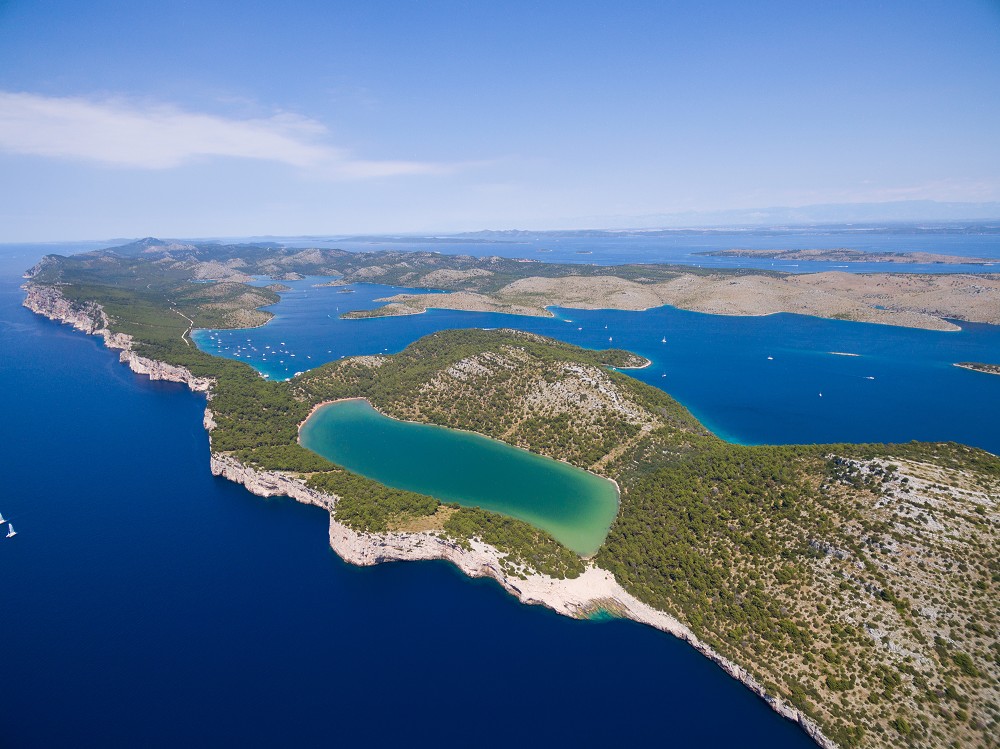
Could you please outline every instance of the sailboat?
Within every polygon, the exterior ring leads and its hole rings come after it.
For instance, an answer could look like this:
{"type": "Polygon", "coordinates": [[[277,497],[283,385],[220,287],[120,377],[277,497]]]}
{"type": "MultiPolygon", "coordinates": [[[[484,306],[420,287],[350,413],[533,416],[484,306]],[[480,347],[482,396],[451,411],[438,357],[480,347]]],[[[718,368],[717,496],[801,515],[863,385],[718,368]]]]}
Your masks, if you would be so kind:
{"type": "Polygon", "coordinates": [[[3,517],[1,512],[0,514],[0,525],[1,525],[7,522],[3,517]]]}
{"type": "Polygon", "coordinates": [[[12,524],[9,524],[8,528],[8,532],[6,536],[8,538],[10,538],[16,535],[16,531],[13,528],[12,524]]]}
{"type": "Polygon", "coordinates": [[[661,341],[661,343],[666,343],[666,339],[664,336],[661,341]]]}

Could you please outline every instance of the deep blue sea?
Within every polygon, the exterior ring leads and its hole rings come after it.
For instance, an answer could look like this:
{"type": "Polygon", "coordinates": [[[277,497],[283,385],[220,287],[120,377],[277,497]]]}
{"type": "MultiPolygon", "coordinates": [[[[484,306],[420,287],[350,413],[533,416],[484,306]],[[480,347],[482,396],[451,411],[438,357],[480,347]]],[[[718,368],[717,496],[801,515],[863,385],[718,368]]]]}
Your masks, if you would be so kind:
{"type": "MultiPolygon", "coordinates": [[[[629,622],[577,622],[517,602],[490,581],[469,581],[444,563],[397,564],[363,569],[346,566],[328,549],[326,513],[283,499],[262,500],[209,473],[207,436],[201,426],[204,397],[130,373],[100,342],[23,310],[19,276],[45,249],[0,247],[0,394],[4,414],[0,510],[19,530],[15,539],[0,539],[0,706],[0,745],[15,747],[337,746],[344,745],[476,746],[610,745],[809,747],[807,736],[694,651],[673,638],[629,622]]],[[[425,332],[457,325],[526,324],[584,345],[606,346],[604,324],[614,344],[653,356],[655,365],[633,374],[666,388],[725,436],[743,441],[956,438],[997,451],[998,378],[950,368],[952,359],[1000,360],[997,329],[970,325],[961,333],[943,334],[781,316],[745,320],[658,309],[644,317],[626,313],[560,311],[560,319],[541,320],[446,313],[330,325],[300,340],[289,335],[296,324],[323,325],[318,289],[287,293],[276,321],[241,337],[260,349],[270,333],[312,366],[325,356],[398,349],[425,332]],[[860,357],[833,356],[826,350],[860,353],[860,357]]]]}

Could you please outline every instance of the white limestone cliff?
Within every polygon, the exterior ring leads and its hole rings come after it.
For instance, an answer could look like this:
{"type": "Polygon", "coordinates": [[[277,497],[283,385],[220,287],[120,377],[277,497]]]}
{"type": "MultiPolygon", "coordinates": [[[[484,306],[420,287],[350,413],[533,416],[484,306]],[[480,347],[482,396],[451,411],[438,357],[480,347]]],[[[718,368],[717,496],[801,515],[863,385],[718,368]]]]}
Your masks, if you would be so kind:
{"type": "Polygon", "coordinates": [[[210,391],[212,382],[210,378],[198,378],[185,368],[140,356],[134,350],[131,336],[120,333],[112,333],[109,329],[110,322],[102,307],[93,303],[79,303],[66,299],[56,286],[41,285],[29,282],[22,287],[27,293],[23,305],[34,312],[50,319],[70,325],[85,333],[102,337],[107,348],[120,350],[119,358],[121,362],[128,365],[132,371],[149,376],[153,380],[171,381],[184,384],[194,391],[206,393],[210,391]]]}

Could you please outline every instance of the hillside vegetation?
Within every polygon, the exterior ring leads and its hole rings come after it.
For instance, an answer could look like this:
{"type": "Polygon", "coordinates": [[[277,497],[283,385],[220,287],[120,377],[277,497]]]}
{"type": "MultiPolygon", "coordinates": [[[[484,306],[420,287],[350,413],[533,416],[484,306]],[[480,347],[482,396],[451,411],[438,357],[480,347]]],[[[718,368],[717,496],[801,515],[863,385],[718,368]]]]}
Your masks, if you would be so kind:
{"type": "MultiPolygon", "coordinates": [[[[444,534],[463,544],[476,537],[506,552],[505,567],[511,575],[577,576],[591,562],[609,570],[636,597],[678,618],[722,654],[745,667],[769,688],[802,709],[842,746],[995,746],[1000,730],[999,549],[1000,458],[956,444],[736,446],[714,437],[671,397],[618,371],[644,362],[626,351],[589,351],[519,331],[449,331],[425,337],[395,356],[356,357],[328,364],[285,383],[267,382],[248,365],[203,354],[184,337],[189,325],[235,325],[274,296],[238,281],[193,283],[184,248],[136,256],[49,258],[32,282],[58,285],[68,298],[103,304],[115,331],[131,334],[138,352],[214,379],[212,447],[253,465],[300,475],[314,488],[338,495],[337,519],[355,529],[373,533],[418,529],[444,534]],[[336,466],[297,445],[298,425],[317,403],[344,397],[363,397],[389,416],[472,430],[614,478],[621,488],[620,513],[594,560],[582,560],[548,535],[526,523],[481,510],[442,505],[434,498],[388,488],[336,466]]],[[[236,270],[256,272],[271,263],[284,274],[307,270],[307,259],[264,249],[236,270]]],[[[211,262],[232,267],[223,252],[211,262]]]]}

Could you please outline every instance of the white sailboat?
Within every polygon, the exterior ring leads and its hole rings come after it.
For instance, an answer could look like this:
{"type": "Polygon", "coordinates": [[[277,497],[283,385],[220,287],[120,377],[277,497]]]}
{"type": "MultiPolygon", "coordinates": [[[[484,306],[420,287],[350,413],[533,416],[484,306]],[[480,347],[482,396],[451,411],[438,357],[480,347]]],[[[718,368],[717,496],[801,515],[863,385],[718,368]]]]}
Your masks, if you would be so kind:
{"type": "Polygon", "coordinates": [[[8,538],[10,538],[16,535],[16,531],[13,528],[12,524],[9,524],[8,528],[8,532],[6,536],[8,538]]]}
{"type": "Polygon", "coordinates": [[[1,512],[0,514],[0,525],[1,525],[7,522],[3,517],[1,512]]]}
{"type": "Polygon", "coordinates": [[[666,339],[664,336],[661,341],[661,343],[666,343],[666,339]]]}

